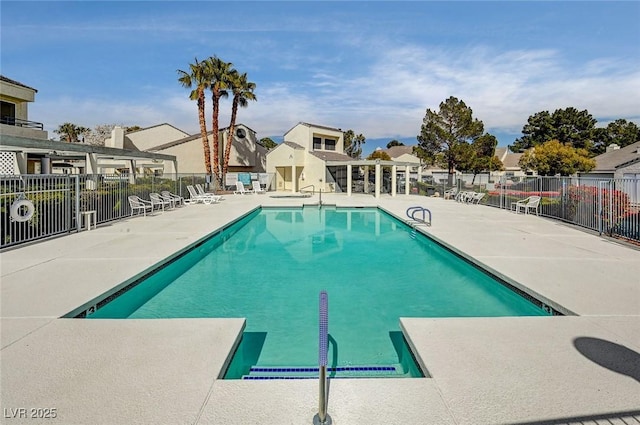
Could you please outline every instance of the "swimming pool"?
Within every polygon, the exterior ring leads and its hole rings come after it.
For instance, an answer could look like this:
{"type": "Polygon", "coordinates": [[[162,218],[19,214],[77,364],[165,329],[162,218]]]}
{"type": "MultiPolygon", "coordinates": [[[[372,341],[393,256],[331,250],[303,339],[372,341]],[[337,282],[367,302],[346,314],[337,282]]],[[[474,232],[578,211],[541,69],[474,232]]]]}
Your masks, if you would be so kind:
{"type": "Polygon", "coordinates": [[[87,318],[243,317],[247,319],[244,337],[227,373],[227,378],[238,378],[249,373],[248,367],[253,366],[257,379],[279,368],[308,368],[318,364],[318,292],[325,289],[329,295],[330,365],[339,368],[360,367],[366,376],[415,376],[421,374],[412,361],[399,329],[399,317],[525,316],[546,315],[545,311],[485,273],[381,210],[369,208],[306,207],[298,208],[257,210],[208,239],[94,312],[87,318]]]}

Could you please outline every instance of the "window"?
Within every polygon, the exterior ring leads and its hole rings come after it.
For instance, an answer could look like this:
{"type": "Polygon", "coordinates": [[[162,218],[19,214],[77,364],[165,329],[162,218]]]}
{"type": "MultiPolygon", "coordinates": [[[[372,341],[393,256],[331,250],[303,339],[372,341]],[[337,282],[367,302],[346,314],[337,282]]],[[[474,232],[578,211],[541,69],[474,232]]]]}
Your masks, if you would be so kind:
{"type": "Polygon", "coordinates": [[[322,142],[320,137],[313,137],[313,149],[316,150],[316,149],[318,150],[322,149],[322,142]]]}
{"type": "Polygon", "coordinates": [[[336,140],[332,139],[326,139],[324,140],[325,144],[325,150],[329,150],[334,151],[336,150],[336,140]]]}
{"type": "Polygon", "coordinates": [[[15,113],[16,105],[12,103],[1,101],[0,121],[4,124],[15,125],[15,113]]]}

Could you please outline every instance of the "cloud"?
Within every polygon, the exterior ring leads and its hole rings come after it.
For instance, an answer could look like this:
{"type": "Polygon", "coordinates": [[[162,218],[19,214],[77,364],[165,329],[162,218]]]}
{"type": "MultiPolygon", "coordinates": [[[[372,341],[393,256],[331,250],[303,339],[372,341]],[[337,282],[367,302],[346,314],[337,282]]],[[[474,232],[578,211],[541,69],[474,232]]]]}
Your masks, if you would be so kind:
{"type": "MultiPolygon", "coordinates": [[[[485,46],[474,46],[453,51],[431,46],[399,45],[383,40],[365,41],[351,38],[343,42],[359,50],[357,72],[343,63],[328,62],[321,66],[322,60],[317,54],[296,57],[292,52],[283,54],[287,59],[283,68],[298,67],[296,79],[278,78],[278,74],[257,82],[258,101],[239,111],[238,119],[258,132],[259,137],[281,135],[301,120],[361,132],[368,138],[416,137],[427,108],[435,110],[450,95],[462,100],[474,110],[474,116],[484,122],[485,128],[504,133],[519,133],[529,116],[541,111],[570,107],[588,110],[594,117],[609,120],[621,118],[637,121],[640,101],[630,93],[640,93],[640,72],[634,64],[620,58],[595,58],[583,64],[569,68],[561,52],[547,49],[499,51],[485,46]],[[319,65],[305,69],[295,63],[311,63],[319,65]]],[[[124,99],[97,98],[79,99],[67,97],[36,102],[32,107],[32,117],[49,125],[49,131],[66,121],[90,127],[104,123],[148,126],[166,122],[191,133],[198,132],[196,103],[188,100],[186,92],[179,87],[145,87],[144,97],[124,99]]],[[[222,103],[221,126],[228,125],[230,104],[229,100],[222,103]]],[[[210,128],[210,108],[206,119],[210,128]]]]}

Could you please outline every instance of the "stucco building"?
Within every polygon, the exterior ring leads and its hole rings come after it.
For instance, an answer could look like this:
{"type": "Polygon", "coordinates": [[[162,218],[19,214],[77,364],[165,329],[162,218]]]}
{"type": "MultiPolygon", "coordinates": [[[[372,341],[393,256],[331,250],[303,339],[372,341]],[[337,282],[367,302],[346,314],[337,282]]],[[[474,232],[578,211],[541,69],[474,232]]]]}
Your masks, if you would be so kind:
{"type": "MultiPolygon", "coordinates": [[[[344,135],[342,129],[320,125],[301,122],[285,133],[282,143],[267,153],[267,172],[275,174],[273,187],[278,191],[297,192],[304,190],[319,192],[342,192],[351,195],[354,188],[354,171],[357,175],[360,170],[364,170],[364,191],[369,193],[369,172],[373,169],[373,191],[376,197],[380,196],[383,185],[383,167],[390,168],[388,190],[392,196],[396,196],[398,167],[403,167],[407,180],[411,166],[415,166],[415,162],[372,160],[358,160],[346,155],[344,149],[344,135]]],[[[409,186],[405,184],[405,192],[409,194],[409,186]]]]}

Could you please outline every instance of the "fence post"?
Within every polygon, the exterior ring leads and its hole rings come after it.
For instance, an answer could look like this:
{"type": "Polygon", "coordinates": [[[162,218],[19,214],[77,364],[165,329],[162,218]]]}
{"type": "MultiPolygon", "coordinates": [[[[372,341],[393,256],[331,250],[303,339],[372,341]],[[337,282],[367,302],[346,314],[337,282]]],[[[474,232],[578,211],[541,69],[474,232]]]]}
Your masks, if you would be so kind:
{"type": "MultiPolygon", "coordinates": [[[[80,206],[80,186],[79,175],[73,175],[72,177],[75,182],[75,211],[76,225],[76,229],[79,233],[81,231],[81,227],[80,206]]],[[[68,227],[71,228],[71,226],[68,227]]]]}

